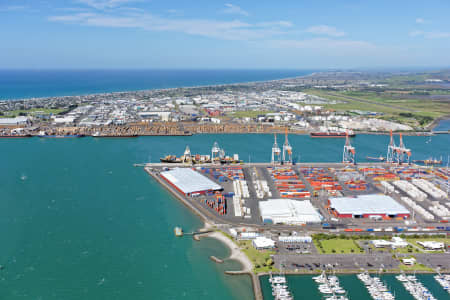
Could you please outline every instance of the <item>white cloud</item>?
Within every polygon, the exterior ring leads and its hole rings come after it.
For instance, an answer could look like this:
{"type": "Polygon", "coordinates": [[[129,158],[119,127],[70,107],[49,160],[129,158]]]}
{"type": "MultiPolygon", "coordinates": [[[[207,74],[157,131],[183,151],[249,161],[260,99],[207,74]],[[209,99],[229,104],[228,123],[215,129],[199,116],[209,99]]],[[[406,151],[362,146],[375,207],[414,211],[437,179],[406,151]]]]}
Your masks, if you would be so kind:
{"type": "Polygon", "coordinates": [[[102,13],[79,13],[66,15],[54,16],[49,17],[48,19],[55,22],[74,23],[90,26],[121,28],[137,28],[152,31],[163,31],[182,32],[187,34],[229,40],[250,40],[268,38],[282,35],[287,33],[282,29],[293,25],[289,22],[284,21],[268,22],[264,22],[252,24],[237,20],[227,21],[223,21],[203,19],[175,19],[166,17],[162,17],[147,13],[137,12],[122,12],[118,14],[102,13]]]}
{"type": "Polygon", "coordinates": [[[0,12],[6,12],[19,11],[24,10],[28,8],[27,6],[19,5],[12,5],[8,6],[0,7],[0,12]]]}
{"type": "Polygon", "coordinates": [[[78,2],[86,5],[99,10],[109,9],[116,8],[124,4],[126,4],[132,2],[137,2],[134,0],[77,0],[78,2]]]}
{"type": "Polygon", "coordinates": [[[375,50],[376,46],[368,42],[355,40],[339,40],[327,38],[312,38],[314,39],[296,40],[272,40],[271,45],[276,47],[285,48],[309,49],[316,50],[320,50],[345,49],[353,52],[363,50],[375,50]]]}
{"type": "Polygon", "coordinates": [[[450,32],[431,31],[425,31],[417,30],[409,33],[410,36],[413,37],[422,37],[428,39],[433,39],[450,38],[450,32]]]}
{"type": "Polygon", "coordinates": [[[339,31],[334,27],[329,26],[325,25],[317,25],[319,26],[314,26],[310,27],[305,30],[306,32],[318,35],[326,35],[334,37],[341,37],[346,35],[346,33],[342,31],[339,31]]]}
{"type": "Polygon", "coordinates": [[[258,26],[263,27],[291,27],[294,25],[291,22],[287,21],[274,21],[272,22],[263,22],[257,23],[258,26]]]}
{"type": "Polygon", "coordinates": [[[424,24],[426,21],[422,18],[416,18],[415,22],[418,24],[424,24]]]}
{"type": "Polygon", "coordinates": [[[174,15],[182,15],[183,13],[183,11],[182,10],[174,9],[169,9],[165,11],[168,13],[174,15]]]}
{"type": "Polygon", "coordinates": [[[236,5],[234,5],[230,3],[226,3],[225,6],[227,7],[222,11],[229,14],[236,14],[246,16],[250,15],[249,14],[248,12],[244,10],[240,7],[236,5]]]}

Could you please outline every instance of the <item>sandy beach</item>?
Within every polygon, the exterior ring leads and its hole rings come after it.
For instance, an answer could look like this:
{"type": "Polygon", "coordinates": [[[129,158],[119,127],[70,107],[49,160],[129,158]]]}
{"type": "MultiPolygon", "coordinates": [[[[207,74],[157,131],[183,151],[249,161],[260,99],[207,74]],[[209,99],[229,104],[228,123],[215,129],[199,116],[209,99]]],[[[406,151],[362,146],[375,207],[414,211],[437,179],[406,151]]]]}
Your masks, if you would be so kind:
{"type": "Polygon", "coordinates": [[[251,262],[247,256],[242,252],[236,244],[227,237],[221,233],[216,231],[208,234],[207,236],[217,239],[226,244],[231,251],[231,255],[227,258],[230,259],[236,260],[240,262],[242,266],[242,272],[247,272],[251,273],[253,266],[251,262]]]}

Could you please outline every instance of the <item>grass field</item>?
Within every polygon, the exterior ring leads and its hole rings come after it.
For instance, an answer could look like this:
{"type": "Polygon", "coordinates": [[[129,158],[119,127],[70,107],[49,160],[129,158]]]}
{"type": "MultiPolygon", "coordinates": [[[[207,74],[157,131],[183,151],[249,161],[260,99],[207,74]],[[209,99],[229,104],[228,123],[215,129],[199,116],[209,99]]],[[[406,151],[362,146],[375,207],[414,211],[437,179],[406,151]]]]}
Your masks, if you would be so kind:
{"type": "Polygon", "coordinates": [[[230,114],[229,116],[237,118],[246,118],[244,117],[254,118],[258,116],[259,115],[264,115],[268,113],[273,113],[273,111],[238,111],[230,114]]]}
{"type": "Polygon", "coordinates": [[[433,269],[422,264],[418,263],[415,264],[411,266],[404,265],[404,264],[400,262],[399,267],[400,270],[403,271],[430,271],[430,272],[434,271],[433,269]]]}
{"type": "Polygon", "coordinates": [[[430,123],[433,119],[450,114],[450,103],[437,101],[425,98],[421,99],[412,99],[400,94],[393,94],[392,92],[380,93],[369,91],[353,91],[349,92],[341,91],[326,91],[314,89],[309,89],[304,92],[322,97],[327,99],[340,101],[341,103],[324,105],[326,108],[341,111],[357,110],[378,112],[384,114],[383,119],[397,122],[415,127],[424,126],[430,123]],[[349,97],[360,99],[361,101],[347,98],[349,97]]]}
{"type": "Polygon", "coordinates": [[[254,268],[254,273],[264,272],[275,271],[273,272],[279,271],[271,265],[267,265],[267,262],[270,262],[271,258],[269,256],[275,254],[275,251],[267,250],[256,250],[252,245],[251,241],[238,241],[238,244],[243,252],[246,254],[255,267],[254,268]]]}
{"type": "Polygon", "coordinates": [[[363,253],[355,242],[354,240],[350,239],[346,239],[334,238],[336,239],[320,240],[321,248],[317,241],[315,241],[316,248],[318,249],[319,253],[324,254],[330,254],[334,253],[341,254],[363,253]]]}
{"type": "Polygon", "coordinates": [[[66,110],[67,109],[60,108],[62,109],[50,109],[36,108],[32,108],[34,109],[24,110],[20,110],[8,111],[4,112],[3,116],[0,116],[1,117],[5,118],[8,117],[14,117],[19,116],[20,113],[28,115],[32,115],[37,112],[41,112],[45,114],[57,114],[66,110]]]}

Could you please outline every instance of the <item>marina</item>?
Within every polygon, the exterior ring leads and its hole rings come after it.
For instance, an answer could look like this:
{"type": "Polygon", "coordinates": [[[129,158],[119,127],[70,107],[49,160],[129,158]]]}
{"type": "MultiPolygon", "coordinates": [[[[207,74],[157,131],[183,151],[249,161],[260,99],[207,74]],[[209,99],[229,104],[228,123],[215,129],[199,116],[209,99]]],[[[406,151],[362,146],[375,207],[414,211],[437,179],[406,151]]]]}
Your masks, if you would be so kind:
{"type": "Polygon", "coordinates": [[[442,287],[446,291],[450,294],[450,275],[448,274],[440,274],[440,273],[434,276],[435,279],[442,287]]]}
{"type": "Polygon", "coordinates": [[[380,277],[372,276],[367,272],[365,272],[357,275],[358,279],[365,285],[372,299],[377,300],[393,300],[395,299],[395,295],[390,291],[386,285],[386,284],[381,281],[380,277]]]}
{"type": "Polygon", "coordinates": [[[438,298],[435,298],[429,290],[419,281],[415,275],[407,275],[403,273],[402,273],[398,275],[397,274],[396,279],[400,281],[408,292],[417,300],[435,300],[438,298]]]}
{"type": "Polygon", "coordinates": [[[318,291],[322,294],[327,296],[323,299],[330,300],[348,300],[347,293],[347,291],[340,286],[338,276],[334,275],[327,276],[326,272],[324,270],[321,275],[313,277],[313,279],[318,285],[318,291]]]}
{"type": "Polygon", "coordinates": [[[279,275],[272,276],[272,273],[270,273],[269,281],[271,285],[272,289],[272,295],[274,298],[274,300],[292,300],[294,299],[289,291],[287,284],[286,277],[280,273],[279,275]]]}
{"type": "MultiPolygon", "coordinates": [[[[351,300],[368,299],[372,299],[383,300],[387,299],[392,300],[411,300],[415,299],[396,278],[397,275],[389,274],[371,274],[361,273],[358,275],[337,275],[340,285],[347,291],[347,295],[336,295],[336,300],[341,296],[346,297],[351,300]],[[364,278],[364,283],[359,277],[364,278]]],[[[293,299],[300,300],[322,300],[333,296],[323,294],[319,292],[317,283],[313,278],[318,275],[286,275],[286,281],[293,299]]],[[[448,294],[436,281],[436,285],[433,284],[434,279],[432,274],[422,274],[416,276],[438,300],[448,299],[448,294]]],[[[265,275],[260,277],[264,300],[276,299],[272,296],[272,290],[269,281],[269,275],[265,275]]]]}

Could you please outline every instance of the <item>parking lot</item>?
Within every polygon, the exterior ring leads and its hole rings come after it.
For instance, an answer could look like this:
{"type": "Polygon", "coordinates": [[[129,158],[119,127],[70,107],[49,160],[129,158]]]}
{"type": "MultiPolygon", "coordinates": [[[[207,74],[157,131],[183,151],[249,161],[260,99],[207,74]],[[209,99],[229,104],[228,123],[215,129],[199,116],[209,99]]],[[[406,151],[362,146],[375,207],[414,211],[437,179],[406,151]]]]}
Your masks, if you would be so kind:
{"type": "Polygon", "coordinates": [[[378,253],[376,254],[357,254],[353,255],[341,254],[310,254],[300,255],[278,254],[274,255],[275,266],[279,268],[283,267],[284,269],[296,271],[311,271],[319,269],[333,268],[337,270],[342,269],[350,270],[369,269],[378,269],[383,268],[390,269],[397,268],[399,264],[398,260],[393,259],[391,254],[387,253],[378,253]]]}

